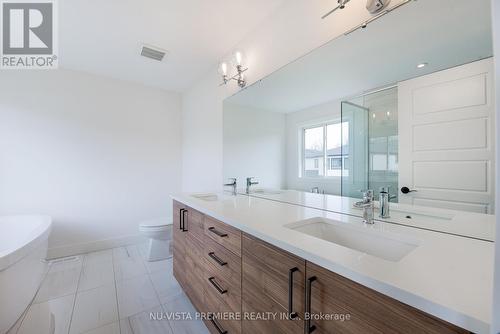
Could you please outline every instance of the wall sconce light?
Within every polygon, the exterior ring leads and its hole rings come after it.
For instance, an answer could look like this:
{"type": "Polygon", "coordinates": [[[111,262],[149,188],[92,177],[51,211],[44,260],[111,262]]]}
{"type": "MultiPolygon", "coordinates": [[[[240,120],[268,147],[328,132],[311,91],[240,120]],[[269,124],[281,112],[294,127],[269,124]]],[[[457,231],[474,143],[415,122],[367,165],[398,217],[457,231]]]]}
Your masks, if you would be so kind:
{"type": "Polygon", "coordinates": [[[226,85],[230,80],[235,80],[240,88],[244,88],[246,85],[246,80],[243,74],[249,68],[245,68],[242,66],[243,60],[243,55],[241,51],[237,51],[233,53],[232,63],[235,68],[237,73],[231,77],[228,76],[228,64],[225,62],[220,63],[219,68],[219,72],[222,76],[223,82],[219,86],[226,85]]]}

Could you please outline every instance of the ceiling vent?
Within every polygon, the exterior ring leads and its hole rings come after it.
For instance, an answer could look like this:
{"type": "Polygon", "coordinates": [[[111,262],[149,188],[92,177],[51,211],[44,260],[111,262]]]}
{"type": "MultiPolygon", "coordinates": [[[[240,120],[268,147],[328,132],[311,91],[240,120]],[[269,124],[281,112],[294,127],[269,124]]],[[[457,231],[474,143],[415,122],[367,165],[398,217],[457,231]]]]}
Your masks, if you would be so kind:
{"type": "Polygon", "coordinates": [[[141,51],[141,56],[152,59],[158,61],[162,61],[167,53],[168,52],[159,48],[148,45],[143,45],[141,51]]]}

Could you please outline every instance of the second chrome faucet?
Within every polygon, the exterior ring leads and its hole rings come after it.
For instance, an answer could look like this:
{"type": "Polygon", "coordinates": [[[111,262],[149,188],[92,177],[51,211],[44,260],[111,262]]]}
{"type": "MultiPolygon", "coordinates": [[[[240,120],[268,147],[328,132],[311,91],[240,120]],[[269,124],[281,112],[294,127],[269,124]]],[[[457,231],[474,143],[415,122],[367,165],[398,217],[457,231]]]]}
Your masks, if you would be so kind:
{"type": "Polygon", "coordinates": [[[367,224],[374,224],[374,207],[373,194],[373,190],[365,190],[367,191],[363,191],[363,200],[355,203],[355,206],[363,209],[363,222],[367,224]]]}
{"type": "Polygon", "coordinates": [[[250,190],[252,185],[256,185],[260,183],[258,182],[251,181],[256,177],[247,177],[246,180],[246,194],[250,194],[250,190]]]}

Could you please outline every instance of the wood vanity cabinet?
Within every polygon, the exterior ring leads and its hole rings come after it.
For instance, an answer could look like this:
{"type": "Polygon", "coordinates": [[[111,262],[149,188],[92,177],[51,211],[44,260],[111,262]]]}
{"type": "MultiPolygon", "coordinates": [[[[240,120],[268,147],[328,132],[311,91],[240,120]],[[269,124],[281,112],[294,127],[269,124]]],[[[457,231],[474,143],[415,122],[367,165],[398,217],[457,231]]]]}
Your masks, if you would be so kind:
{"type": "Polygon", "coordinates": [[[305,333],[311,333],[423,333],[434,333],[438,334],[453,333],[469,333],[469,332],[400,302],[307,261],[306,268],[306,311],[316,315],[327,314],[350,315],[350,321],[317,320],[306,321],[305,333]]]}
{"type": "Polygon", "coordinates": [[[203,257],[203,221],[204,215],[199,212],[180,203],[174,201],[173,210],[173,269],[174,275],[195,306],[200,311],[204,311],[203,286],[203,264],[199,259],[203,257]]]}
{"type": "Polygon", "coordinates": [[[298,257],[248,235],[244,234],[242,240],[242,309],[244,313],[257,313],[264,314],[271,312],[277,319],[256,320],[244,319],[242,323],[243,333],[281,333],[285,334],[304,333],[304,291],[305,261],[298,257]],[[291,314],[290,318],[286,317],[291,314]]]}
{"type": "Polygon", "coordinates": [[[218,318],[205,319],[205,323],[210,331],[215,334],[241,334],[241,321],[237,319],[226,318],[222,314],[241,314],[241,231],[220,222],[174,200],[173,211],[173,252],[173,271],[175,277],[197,310],[206,314],[218,314],[218,318]]]}
{"type": "Polygon", "coordinates": [[[173,271],[174,275],[185,291],[187,286],[186,274],[186,270],[185,268],[186,264],[185,260],[186,248],[186,233],[183,229],[183,221],[187,215],[185,211],[187,207],[181,203],[174,201],[173,206],[173,224],[172,228],[173,236],[173,271]]]}
{"type": "Polygon", "coordinates": [[[352,333],[469,333],[464,330],[314,264],[267,243],[182,204],[174,201],[173,249],[174,253],[173,266],[174,275],[198,311],[219,316],[215,319],[204,319],[208,328],[213,334],[267,333],[271,334],[352,333]],[[223,315],[240,314],[242,319],[219,318],[223,315]],[[309,319],[306,314],[314,314],[309,319]]]}
{"type": "Polygon", "coordinates": [[[214,312],[223,316],[208,321],[208,327],[211,332],[217,334],[232,333],[241,334],[241,320],[235,316],[241,316],[241,231],[210,217],[205,216],[204,223],[205,240],[204,255],[203,259],[205,266],[204,280],[205,284],[205,302],[210,312],[214,312]]]}

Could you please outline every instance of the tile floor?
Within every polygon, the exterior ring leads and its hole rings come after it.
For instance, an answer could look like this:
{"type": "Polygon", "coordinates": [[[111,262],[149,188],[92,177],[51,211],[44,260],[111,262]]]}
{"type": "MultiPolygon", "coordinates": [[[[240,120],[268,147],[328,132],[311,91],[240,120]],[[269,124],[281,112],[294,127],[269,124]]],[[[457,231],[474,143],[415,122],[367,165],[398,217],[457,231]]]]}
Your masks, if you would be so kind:
{"type": "Polygon", "coordinates": [[[172,274],[172,258],[163,261],[151,262],[145,261],[146,244],[142,244],[95,252],[60,260],[51,264],[48,272],[32,304],[8,334],[129,334],[184,333],[188,334],[209,333],[202,320],[150,320],[150,312],[191,312],[193,319],[195,310],[172,274]]]}

